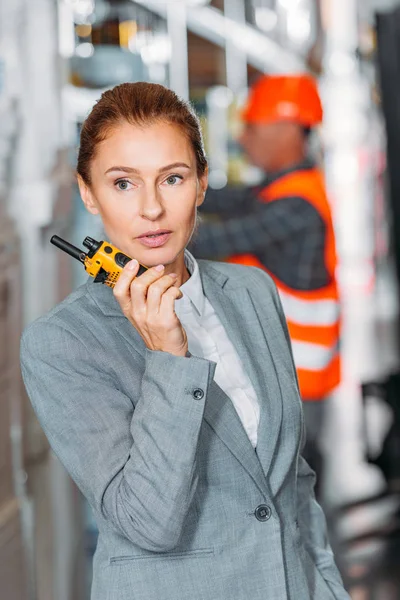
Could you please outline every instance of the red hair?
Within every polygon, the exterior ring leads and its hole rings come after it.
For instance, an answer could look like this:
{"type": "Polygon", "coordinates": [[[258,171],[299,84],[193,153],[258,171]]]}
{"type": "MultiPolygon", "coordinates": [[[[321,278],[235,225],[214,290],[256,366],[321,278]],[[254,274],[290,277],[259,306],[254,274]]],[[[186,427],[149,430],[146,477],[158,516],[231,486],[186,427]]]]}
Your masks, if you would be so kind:
{"type": "Polygon", "coordinates": [[[181,99],[171,90],[159,84],[141,82],[121,84],[103,93],[82,125],[77,166],[77,172],[88,186],[91,182],[90,172],[91,162],[95,155],[97,145],[106,139],[113,128],[124,122],[136,125],[146,126],[156,122],[165,122],[178,125],[187,137],[195,153],[198,177],[203,175],[207,167],[207,160],[205,154],[199,120],[190,104],[181,99]]]}

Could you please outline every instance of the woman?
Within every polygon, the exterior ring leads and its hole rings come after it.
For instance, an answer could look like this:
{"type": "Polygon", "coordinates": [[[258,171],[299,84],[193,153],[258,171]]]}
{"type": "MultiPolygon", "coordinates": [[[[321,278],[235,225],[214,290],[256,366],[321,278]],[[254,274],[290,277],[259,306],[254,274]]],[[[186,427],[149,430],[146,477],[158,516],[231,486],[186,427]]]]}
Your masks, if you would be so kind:
{"type": "Polygon", "coordinates": [[[263,271],[253,268],[199,260],[199,264],[185,249],[195,229],[197,207],[202,204],[207,186],[207,167],[198,122],[190,107],[168,89],[149,83],[124,84],[104,93],[83,125],[78,163],[78,181],[83,201],[89,213],[100,214],[109,241],[134,258],[125,268],[113,290],[89,281],[24,332],[21,348],[23,379],[35,410],[52,447],[90,503],[98,523],[99,539],[94,559],[93,600],[326,600],[347,598],[328,543],[323,514],[313,496],[313,474],[299,454],[302,443],[302,414],[285,321],[274,285],[263,271]],[[137,279],[138,262],[150,268],[137,279]]]}

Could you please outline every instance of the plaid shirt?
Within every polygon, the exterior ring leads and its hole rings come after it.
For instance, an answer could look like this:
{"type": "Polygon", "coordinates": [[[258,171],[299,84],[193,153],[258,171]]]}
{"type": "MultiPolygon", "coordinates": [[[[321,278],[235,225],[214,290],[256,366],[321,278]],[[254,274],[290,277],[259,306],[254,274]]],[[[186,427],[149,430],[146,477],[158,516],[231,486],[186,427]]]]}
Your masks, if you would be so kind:
{"type": "Polygon", "coordinates": [[[224,259],[236,254],[250,253],[256,256],[267,270],[289,287],[299,290],[316,290],[328,284],[330,279],[325,263],[325,224],[319,213],[307,199],[299,196],[286,197],[267,204],[257,198],[258,194],[263,188],[284,175],[295,171],[313,168],[311,163],[305,162],[300,165],[280,173],[273,178],[268,178],[262,185],[255,188],[225,188],[221,190],[209,190],[200,212],[208,213],[219,218],[201,222],[188,248],[196,258],[224,259]]]}

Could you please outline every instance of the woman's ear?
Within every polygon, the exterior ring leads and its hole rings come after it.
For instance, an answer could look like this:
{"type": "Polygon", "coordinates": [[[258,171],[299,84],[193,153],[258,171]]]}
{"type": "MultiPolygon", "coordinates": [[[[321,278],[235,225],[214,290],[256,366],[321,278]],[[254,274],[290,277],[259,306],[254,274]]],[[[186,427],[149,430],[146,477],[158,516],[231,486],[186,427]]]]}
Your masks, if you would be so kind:
{"type": "Polygon", "coordinates": [[[196,206],[199,207],[204,201],[205,196],[208,185],[208,168],[207,166],[204,173],[199,179],[199,184],[197,193],[196,206]]]}
{"type": "Polygon", "coordinates": [[[86,208],[91,214],[95,215],[99,214],[99,210],[97,204],[90,188],[84,181],[78,173],[77,180],[79,189],[82,200],[86,208]]]}

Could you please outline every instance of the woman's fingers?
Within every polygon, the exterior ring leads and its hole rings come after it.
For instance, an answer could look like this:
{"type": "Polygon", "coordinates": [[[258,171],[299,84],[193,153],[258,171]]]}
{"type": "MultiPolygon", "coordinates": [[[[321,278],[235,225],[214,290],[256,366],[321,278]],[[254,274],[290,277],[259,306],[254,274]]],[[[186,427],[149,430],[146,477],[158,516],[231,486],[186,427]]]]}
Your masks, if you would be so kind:
{"type": "Polygon", "coordinates": [[[153,316],[157,315],[160,311],[161,300],[163,295],[170,287],[174,285],[177,279],[177,275],[175,273],[164,275],[164,276],[158,280],[154,282],[148,287],[147,296],[147,314],[150,318],[153,316]]]}
{"type": "Polygon", "coordinates": [[[185,356],[188,348],[187,336],[185,331],[175,312],[175,301],[183,296],[180,289],[175,287],[171,287],[162,295],[159,317],[162,319],[165,330],[165,341],[161,349],[165,350],[173,354],[180,356],[185,356]]]}
{"type": "Polygon", "coordinates": [[[131,302],[131,294],[130,290],[131,284],[138,272],[139,268],[139,263],[134,258],[125,266],[120,275],[114,287],[113,291],[114,295],[118,301],[124,313],[128,312],[131,302]]]}
{"type": "Polygon", "coordinates": [[[139,277],[136,277],[140,266],[136,260],[131,260],[125,267],[121,273],[114,288],[114,294],[118,301],[124,313],[135,311],[138,315],[146,312],[146,302],[148,289],[151,284],[159,279],[163,276],[164,266],[160,265],[149,269],[139,277]]]}
{"type": "Polygon", "coordinates": [[[164,265],[158,265],[158,266],[150,268],[138,278],[132,281],[130,288],[131,301],[135,311],[142,313],[146,308],[147,297],[149,286],[162,277],[164,273],[164,265]]]}
{"type": "Polygon", "coordinates": [[[137,278],[139,266],[136,261],[132,261],[126,265],[114,288],[114,294],[126,316],[142,337],[147,347],[152,350],[159,350],[172,353],[178,356],[185,356],[187,349],[187,336],[174,310],[175,301],[182,296],[182,292],[174,285],[178,279],[176,274],[165,275],[163,266],[152,267],[137,278]]]}
{"type": "Polygon", "coordinates": [[[175,300],[182,298],[183,295],[180,289],[175,287],[170,287],[162,296],[160,306],[160,313],[163,313],[167,315],[175,314],[175,300]]]}
{"type": "Polygon", "coordinates": [[[166,290],[174,285],[177,278],[177,274],[164,275],[165,267],[162,265],[150,268],[144,273],[140,277],[136,277],[139,269],[138,261],[132,260],[126,265],[118,279],[114,289],[114,294],[118,301],[124,313],[129,312],[132,317],[140,318],[140,315],[148,314],[153,316],[159,313],[161,299],[166,290]]]}

